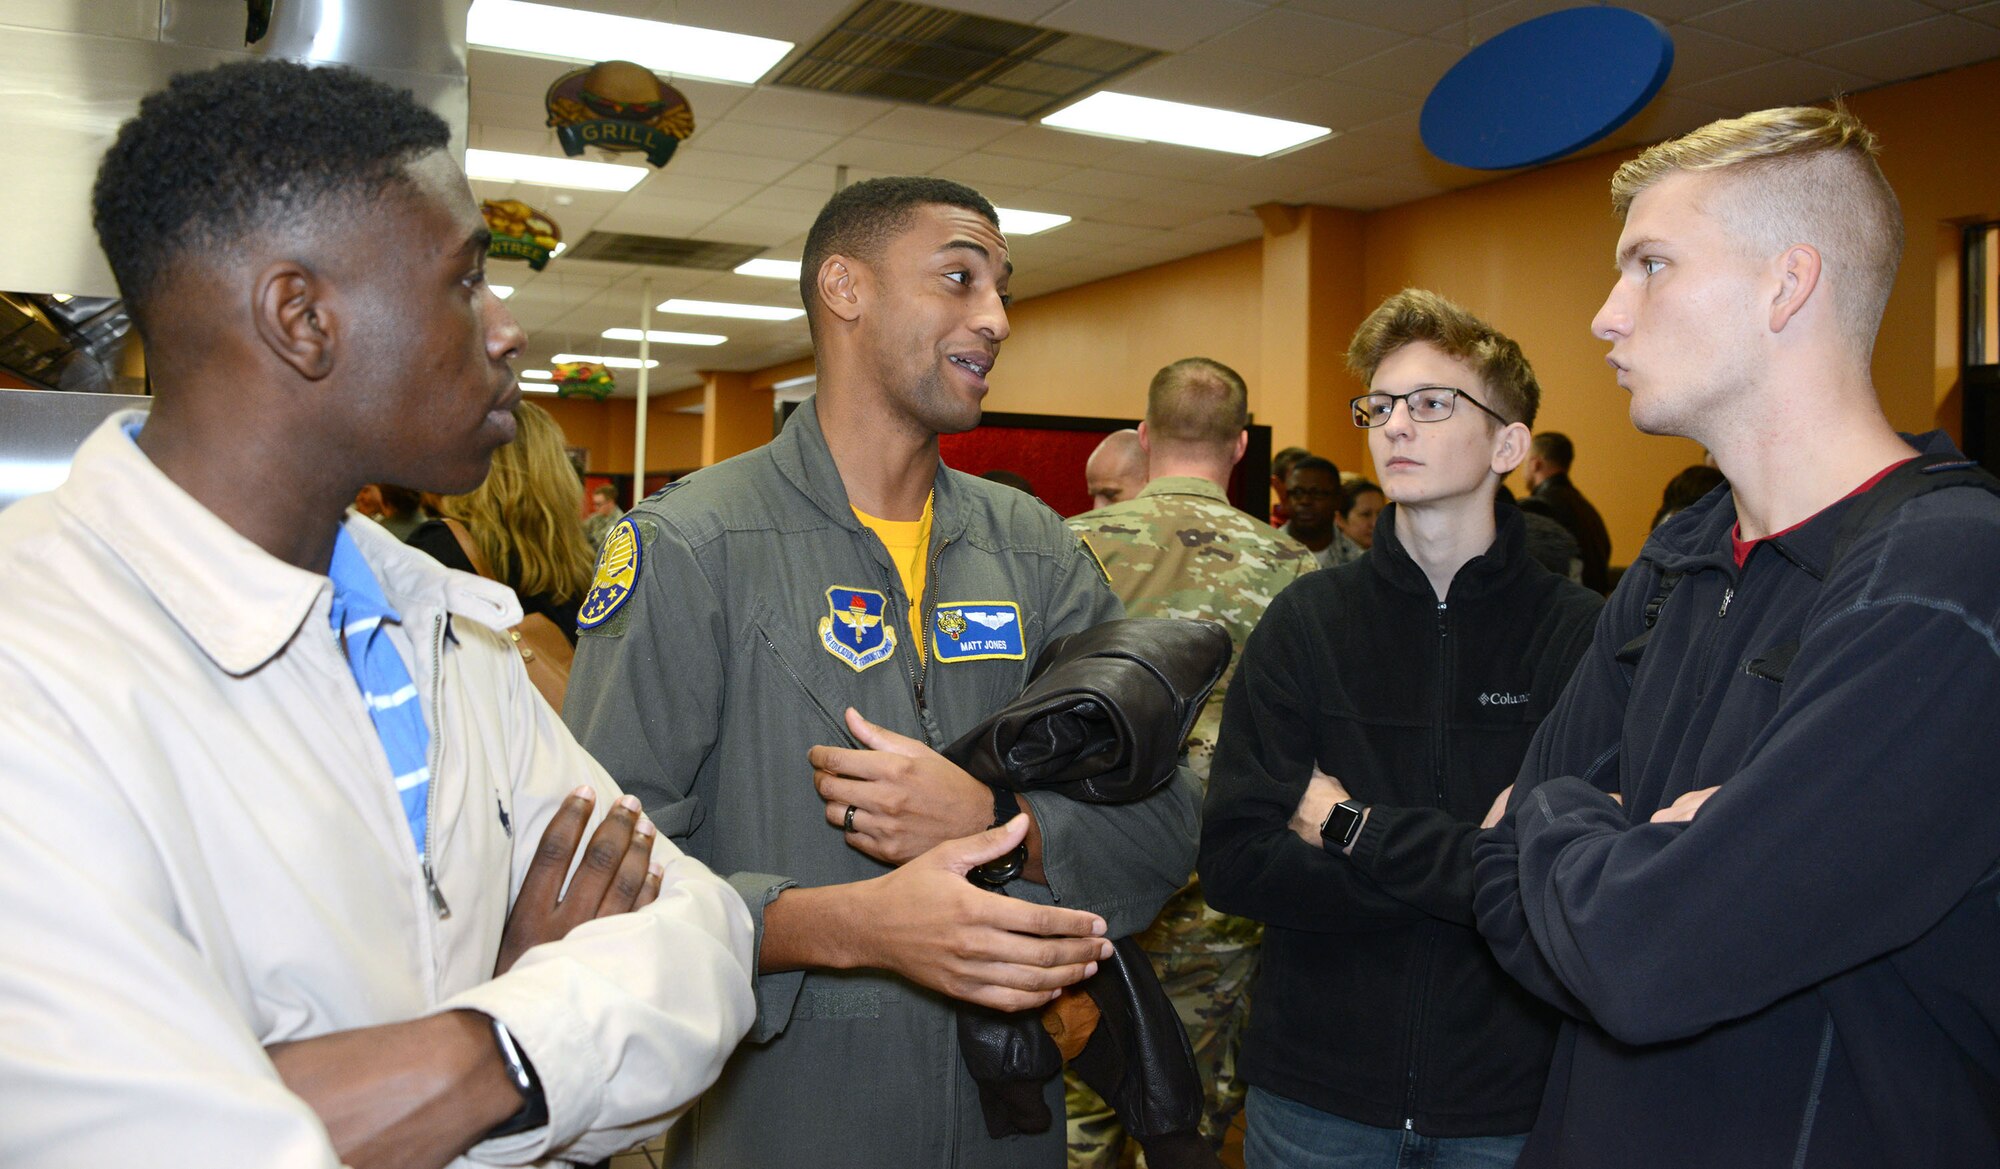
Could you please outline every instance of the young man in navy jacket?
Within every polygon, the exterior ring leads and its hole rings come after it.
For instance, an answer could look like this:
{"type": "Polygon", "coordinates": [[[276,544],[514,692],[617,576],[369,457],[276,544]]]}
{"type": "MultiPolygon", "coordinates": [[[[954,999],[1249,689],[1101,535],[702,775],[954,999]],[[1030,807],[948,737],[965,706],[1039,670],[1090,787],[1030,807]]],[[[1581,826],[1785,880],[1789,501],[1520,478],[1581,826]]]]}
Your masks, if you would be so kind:
{"type": "Polygon", "coordinates": [[[1992,725],[2000,683],[2000,500],[1972,486],[1921,494],[1839,539],[1847,520],[1915,473],[1918,454],[1957,454],[1941,435],[1902,438],[1886,422],[1870,379],[1870,354],[1903,244],[1903,222],[1867,129],[1841,109],[1787,108],[1714,123],[1626,163],[1612,183],[1623,225],[1614,289],[1593,322],[1640,431],[1683,435],[1709,447],[1730,483],[1659,527],[1611,599],[1575,681],[1540,732],[1496,828],[1478,842],[1478,924],[1509,972],[1568,1014],[1523,1166],[1934,1167],[2000,1164],[2000,905],[2000,811],[1992,725]]]}
{"type": "Polygon", "coordinates": [[[1559,1017],[1502,972],[1473,926],[1473,844],[1481,815],[1512,779],[1535,731],[1585,651],[1600,597],[1540,566],[1527,552],[1521,510],[1495,504],[1499,481],[1525,457],[1540,390],[1519,346],[1461,308],[1430,292],[1406,289],[1381,305],[1356,332],[1347,363],[1370,391],[1351,402],[1392,506],[1380,515],[1371,552],[1356,561],[1309,574],[1281,592],[1247,642],[1227,702],[1205,810],[1199,873],[1212,905],[1268,925],[1240,1066],[1249,1089],[1246,1169],[1346,1169],[1452,1165],[1511,1169],[1536,1112],[1559,1017]]]}

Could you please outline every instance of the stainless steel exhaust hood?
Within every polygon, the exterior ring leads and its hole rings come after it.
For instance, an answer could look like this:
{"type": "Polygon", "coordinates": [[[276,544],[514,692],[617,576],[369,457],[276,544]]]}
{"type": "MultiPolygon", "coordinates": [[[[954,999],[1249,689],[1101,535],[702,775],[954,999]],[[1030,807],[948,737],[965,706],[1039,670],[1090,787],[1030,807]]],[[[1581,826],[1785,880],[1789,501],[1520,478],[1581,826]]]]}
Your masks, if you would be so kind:
{"type": "Polygon", "coordinates": [[[52,0],[9,0],[0,6],[0,185],[0,222],[7,230],[0,251],[0,289],[114,298],[118,293],[96,243],[90,220],[90,190],[100,156],[141,98],[180,72],[203,69],[226,60],[267,56],[348,65],[411,91],[453,127],[453,149],[463,154],[468,108],[465,35],[468,0],[52,0]],[[268,30],[255,44],[245,44],[245,32],[254,8],[270,9],[268,30]]]}

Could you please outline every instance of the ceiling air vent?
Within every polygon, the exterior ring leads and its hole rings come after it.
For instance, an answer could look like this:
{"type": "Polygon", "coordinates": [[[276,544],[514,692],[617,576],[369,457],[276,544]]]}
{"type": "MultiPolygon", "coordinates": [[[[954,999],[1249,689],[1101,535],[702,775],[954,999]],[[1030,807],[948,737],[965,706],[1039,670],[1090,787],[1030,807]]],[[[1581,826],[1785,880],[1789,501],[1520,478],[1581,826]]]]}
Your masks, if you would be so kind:
{"type": "Polygon", "coordinates": [[[783,71],[775,84],[1020,118],[1036,117],[1162,54],[1155,51],[1108,40],[893,0],[864,0],[842,22],[783,71]]]}
{"type": "Polygon", "coordinates": [[[564,251],[564,257],[605,262],[727,271],[765,252],[765,246],[600,231],[592,231],[579,243],[564,251]]]}

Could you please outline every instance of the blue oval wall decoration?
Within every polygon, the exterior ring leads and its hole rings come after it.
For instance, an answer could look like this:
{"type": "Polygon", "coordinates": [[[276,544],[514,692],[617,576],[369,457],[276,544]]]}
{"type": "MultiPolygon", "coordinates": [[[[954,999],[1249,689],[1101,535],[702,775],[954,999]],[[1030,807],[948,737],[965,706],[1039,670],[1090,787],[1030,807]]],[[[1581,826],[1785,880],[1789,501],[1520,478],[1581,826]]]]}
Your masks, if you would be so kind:
{"type": "Polygon", "coordinates": [[[1548,162],[1603,138],[1641,110],[1662,87],[1673,65],[1674,45],[1665,28],[1649,16],[1609,6],[1585,6],[1550,13],[1508,29],[1470,51],[1437,82],[1424,104],[1419,125],[1424,145],[1441,160],[1469,168],[1506,169],[1548,162]]]}

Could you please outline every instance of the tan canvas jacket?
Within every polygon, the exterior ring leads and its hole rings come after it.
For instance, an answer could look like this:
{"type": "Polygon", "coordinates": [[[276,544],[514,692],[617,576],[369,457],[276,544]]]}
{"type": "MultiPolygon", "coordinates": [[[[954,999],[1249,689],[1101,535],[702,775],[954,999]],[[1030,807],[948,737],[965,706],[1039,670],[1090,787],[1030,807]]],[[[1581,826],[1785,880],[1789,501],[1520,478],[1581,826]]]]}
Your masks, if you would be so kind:
{"type": "Polygon", "coordinates": [[[539,1071],[549,1101],[548,1127],[475,1147],[468,1163],[588,1162],[655,1133],[711,1082],[752,1019],[750,917],[736,893],[661,835],[654,857],[668,869],[661,897],[648,909],[587,924],[490,977],[504,922],[538,839],[564,792],[591,784],[600,817],[619,792],[532,689],[503,632],[521,613],[507,588],[445,569],[352,514],[347,527],[403,619],[401,642],[433,737],[429,852],[446,913],[428,891],[378,738],[328,621],[331,582],[266,555],[160,474],[120,427],[138,416],[118,415],[85,442],[66,485],[0,513],[0,1095],[0,1162],[14,1169],[101,1164],[291,1167],[337,1164],[319,1119],[279,1082],[263,1045],[469,1006],[503,1020],[539,1071]]]}

